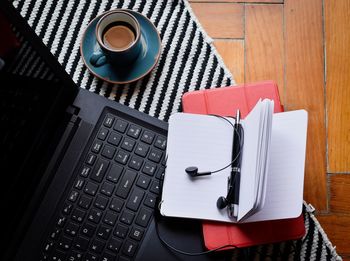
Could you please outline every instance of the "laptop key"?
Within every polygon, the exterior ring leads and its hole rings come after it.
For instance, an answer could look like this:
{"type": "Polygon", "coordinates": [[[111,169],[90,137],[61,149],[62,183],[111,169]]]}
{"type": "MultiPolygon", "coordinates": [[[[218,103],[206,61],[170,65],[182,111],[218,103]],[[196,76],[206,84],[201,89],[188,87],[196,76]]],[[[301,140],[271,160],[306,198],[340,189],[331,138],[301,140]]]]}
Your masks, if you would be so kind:
{"type": "Polygon", "coordinates": [[[142,141],[148,144],[152,144],[154,137],[155,136],[154,133],[153,133],[149,131],[145,130],[142,135],[141,137],[141,141],[142,141]]]}
{"type": "Polygon", "coordinates": [[[112,159],[115,153],[116,149],[114,147],[107,145],[103,148],[101,155],[109,159],[112,159]]]}
{"type": "Polygon", "coordinates": [[[84,223],[86,224],[83,224],[81,231],[82,234],[90,238],[93,236],[96,230],[96,226],[93,225],[89,223],[84,223]]]}
{"type": "Polygon", "coordinates": [[[92,154],[89,154],[86,160],[86,163],[90,165],[93,165],[96,159],[96,155],[92,154]]]}
{"type": "Polygon", "coordinates": [[[115,256],[109,253],[106,252],[102,254],[100,260],[103,261],[113,261],[115,260],[115,256]]]}
{"type": "Polygon", "coordinates": [[[114,231],[114,235],[120,238],[125,238],[128,232],[128,227],[125,226],[120,224],[117,224],[117,225],[114,231]]]}
{"type": "Polygon", "coordinates": [[[147,154],[149,150],[149,146],[145,144],[141,143],[138,143],[135,150],[135,154],[140,156],[142,157],[146,157],[147,154]]]}
{"type": "Polygon", "coordinates": [[[65,233],[69,235],[74,237],[77,233],[79,229],[79,225],[76,224],[72,222],[69,222],[64,230],[65,233]]]}
{"type": "Polygon", "coordinates": [[[149,162],[146,162],[142,170],[142,172],[150,176],[153,176],[157,168],[158,167],[154,164],[149,162]]]}
{"type": "Polygon", "coordinates": [[[127,208],[133,210],[133,211],[137,211],[143,198],[145,193],[144,191],[137,188],[135,188],[131,194],[128,201],[126,205],[127,208]]]}
{"type": "Polygon", "coordinates": [[[129,167],[138,171],[138,169],[139,171],[143,163],[143,159],[137,156],[133,156],[130,161],[128,165],[129,167]]]}
{"type": "Polygon", "coordinates": [[[84,220],[85,214],[85,212],[79,209],[74,209],[72,213],[72,217],[71,215],[72,220],[76,221],[76,222],[80,223],[84,220]]]}
{"type": "Polygon", "coordinates": [[[100,192],[105,195],[107,196],[111,196],[113,194],[114,186],[115,188],[114,184],[108,183],[109,182],[104,182],[101,187],[100,192]]]}
{"type": "Polygon", "coordinates": [[[158,181],[156,180],[155,179],[152,183],[150,190],[152,192],[158,195],[160,192],[160,185],[158,181]]]}
{"type": "Polygon", "coordinates": [[[90,207],[92,200],[93,199],[85,195],[82,195],[78,203],[78,204],[81,208],[88,209],[90,207]]]}
{"type": "Polygon", "coordinates": [[[43,251],[46,253],[49,253],[52,249],[54,245],[54,243],[52,242],[47,242],[44,247],[43,251]]]}
{"type": "Polygon", "coordinates": [[[137,174],[136,172],[130,170],[126,170],[120,183],[117,190],[116,194],[121,197],[125,199],[126,199],[132,186],[137,174]]]}
{"type": "Polygon", "coordinates": [[[129,225],[131,224],[133,220],[135,215],[132,212],[125,210],[122,214],[120,218],[121,219],[119,220],[125,224],[129,225]]]}
{"type": "Polygon", "coordinates": [[[116,161],[124,165],[126,164],[129,158],[130,154],[122,150],[118,150],[118,151],[115,158],[116,161]]]}
{"type": "Polygon", "coordinates": [[[122,138],[122,136],[121,135],[117,133],[112,131],[107,140],[107,142],[115,146],[118,146],[122,138]]]}
{"type": "Polygon", "coordinates": [[[110,170],[108,172],[106,179],[114,183],[117,183],[122,173],[124,168],[121,166],[116,164],[112,164],[110,170]]]}
{"type": "Polygon", "coordinates": [[[90,253],[87,253],[84,258],[83,260],[86,261],[95,261],[99,260],[98,256],[95,255],[90,253]]]}
{"type": "Polygon", "coordinates": [[[104,120],[103,125],[109,128],[113,125],[114,119],[114,117],[113,116],[108,114],[108,116],[107,114],[104,120]]]}
{"type": "Polygon", "coordinates": [[[93,222],[97,224],[99,223],[102,216],[102,214],[103,212],[99,210],[95,209],[91,209],[91,210],[88,216],[88,220],[93,222]]]}
{"type": "Polygon", "coordinates": [[[103,159],[98,159],[98,160],[93,170],[90,178],[95,181],[99,183],[101,182],[109,165],[109,162],[107,160],[103,159]]]}
{"type": "Polygon", "coordinates": [[[66,202],[64,206],[62,212],[64,213],[62,214],[68,215],[70,214],[73,208],[73,204],[72,204],[68,202],[66,202]]]}
{"type": "Polygon", "coordinates": [[[127,132],[127,135],[136,139],[138,138],[142,130],[141,128],[135,125],[131,124],[127,132]]]}
{"type": "Polygon", "coordinates": [[[105,244],[104,242],[97,239],[94,239],[92,243],[91,244],[90,249],[96,253],[101,253],[103,251],[105,244]]]}
{"type": "Polygon", "coordinates": [[[70,248],[72,244],[72,239],[69,238],[65,236],[63,236],[58,240],[57,244],[61,249],[66,250],[70,249],[70,248]]]}
{"type": "Polygon", "coordinates": [[[80,172],[80,176],[85,177],[87,177],[88,176],[91,169],[91,168],[87,166],[83,166],[80,172]]]}
{"type": "Polygon", "coordinates": [[[79,195],[79,193],[78,192],[73,190],[73,192],[72,190],[69,196],[68,195],[68,200],[72,202],[75,202],[77,199],[79,195]]]}
{"type": "Polygon", "coordinates": [[[107,136],[109,131],[108,130],[108,129],[102,127],[99,131],[97,137],[99,139],[104,141],[105,140],[107,136]]]}
{"type": "Polygon", "coordinates": [[[76,251],[72,251],[68,254],[67,259],[69,261],[81,261],[83,256],[83,254],[76,251]]]}
{"type": "Polygon", "coordinates": [[[165,172],[165,168],[162,167],[158,169],[156,176],[157,179],[162,180],[164,179],[165,172]]]}
{"type": "Polygon", "coordinates": [[[94,196],[96,193],[98,189],[98,185],[96,185],[96,184],[92,182],[88,182],[85,187],[84,192],[92,196],[94,196]]]}
{"type": "Polygon", "coordinates": [[[137,245],[137,243],[135,243],[129,240],[127,240],[124,245],[123,249],[123,253],[128,256],[131,257],[133,257],[136,251],[137,245]]]}
{"type": "Polygon", "coordinates": [[[144,231],[143,229],[138,228],[134,227],[131,231],[130,233],[130,237],[138,241],[140,241],[142,238],[144,231]]]}
{"type": "Polygon", "coordinates": [[[125,132],[128,125],[129,124],[125,121],[118,119],[114,127],[114,130],[116,130],[121,133],[124,133],[125,132]]]}
{"type": "Polygon", "coordinates": [[[110,211],[107,211],[103,219],[103,222],[109,225],[114,226],[118,218],[118,216],[110,211]]]}
{"type": "Polygon", "coordinates": [[[118,198],[113,198],[111,203],[110,205],[110,209],[116,211],[116,212],[120,212],[122,209],[124,203],[125,202],[118,198]]]}
{"type": "Polygon", "coordinates": [[[150,183],[151,179],[152,178],[147,177],[147,176],[140,174],[136,183],[136,185],[144,189],[147,189],[150,183]]]}
{"type": "Polygon", "coordinates": [[[121,149],[122,148],[130,152],[132,151],[136,143],[135,141],[127,137],[125,137],[121,145],[121,149]]]}
{"type": "Polygon", "coordinates": [[[58,227],[63,227],[65,224],[67,220],[68,219],[64,216],[60,216],[57,221],[56,224],[58,227]]]}
{"type": "Polygon", "coordinates": [[[107,207],[108,203],[108,198],[106,198],[100,195],[98,195],[95,201],[94,206],[98,208],[103,210],[107,207]]]}
{"type": "Polygon", "coordinates": [[[164,136],[160,136],[160,135],[156,138],[154,146],[160,149],[165,150],[166,148],[166,143],[167,141],[165,137],[164,136]]]}
{"type": "Polygon", "coordinates": [[[148,157],[148,159],[156,163],[159,163],[163,154],[164,153],[160,151],[155,149],[152,149],[148,157]]]}
{"type": "Polygon", "coordinates": [[[147,227],[149,221],[152,215],[152,211],[149,210],[145,208],[141,208],[136,219],[135,223],[143,227],[147,227]]]}
{"type": "Polygon", "coordinates": [[[79,190],[81,190],[83,186],[85,181],[83,180],[85,179],[79,178],[75,181],[74,189],[75,188],[79,190]]]}
{"type": "Polygon", "coordinates": [[[60,234],[61,233],[61,229],[57,228],[53,228],[55,229],[51,232],[50,237],[51,239],[56,240],[60,234]]]}
{"type": "Polygon", "coordinates": [[[98,154],[102,147],[103,143],[101,141],[97,140],[92,144],[92,146],[91,151],[98,154]]]}
{"type": "Polygon", "coordinates": [[[80,250],[84,251],[88,248],[89,242],[89,240],[83,237],[79,236],[74,240],[73,245],[74,247],[80,250]]]}
{"type": "Polygon", "coordinates": [[[49,260],[60,261],[65,261],[66,259],[66,254],[63,252],[57,249],[56,248],[50,256],[49,260]]]}
{"type": "Polygon", "coordinates": [[[108,239],[110,234],[112,230],[110,227],[108,227],[101,225],[98,230],[97,232],[97,236],[101,237],[101,238],[106,240],[108,239]]]}
{"type": "Polygon", "coordinates": [[[149,207],[154,208],[156,203],[156,197],[150,194],[148,196],[147,194],[146,200],[145,198],[144,205],[145,205],[149,207]]]}
{"type": "Polygon", "coordinates": [[[115,253],[118,253],[121,247],[122,243],[122,241],[116,238],[112,237],[108,242],[107,244],[107,248],[115,253]]]}

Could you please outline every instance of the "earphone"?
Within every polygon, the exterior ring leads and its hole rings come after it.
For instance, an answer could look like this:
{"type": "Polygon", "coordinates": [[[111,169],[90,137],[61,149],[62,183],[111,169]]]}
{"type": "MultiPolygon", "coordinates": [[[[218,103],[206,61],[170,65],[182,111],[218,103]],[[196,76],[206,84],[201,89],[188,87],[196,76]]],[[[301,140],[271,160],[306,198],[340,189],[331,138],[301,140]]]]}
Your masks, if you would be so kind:
{"type": "MultiPolygon", "coordinates": [[[[234,159],[227,165],[222,168],[212,171],[198,172],[198,167],[194,166],[190,166],[185,169],[185,172],[192,178],[209,175],[219,172],[231,166],[231,164],[237,159],[237,155],[235,159],[234,159]]],[[[224,117],[219,115],[209,114],[209,116],[212,116],[220,118],[228,122],[232,127],[234,130],[234,125],[226,118],[224,117]]],[[[230,117],[234,119],[236,118],[232,117],[230,117]]]]}
{"type": "Polygon", "coordinates": [[[187,167],[185,170],[185,171],[191,178],[195,178],[197,177],[209,175],[219,172],[231,166],[233,162],[237,159],[238,155],[237,155],[233,161],[232,161],[227,165],[222,168],[218,169],[214,171],[198,172],[198,167],[194,166],[187,167]]]}
{"type": "MultiPolygon", "coordinates": [[[[239,139],[239,143],[240,145],[233,160],[227,165],[219,169],[212,171],[198,172],[198,167],[194,166],[186,167],[185,172],[192,178],[196,178],[198,177],[210,175],[221,171],[229,167],[233,167],[232,165],[238,158],[240,156],[243,144],[242,141],[243,140],[233,124],[227,118],[217,115],[211,115],[222,119],[228,122],[236,133],[235,133],[239,139]]],[[[228,204],[232,203],[232,197],[234,192],[233,189],[235,184],[235,179],[228,178],[228,192],[226,197],[222,196],[218,198],[217,203],[217,207],[218,209],[222,209],[228,206],[228,204]]],[[[231,117],[237,120],[235,121],[239,121],[239,110],[237,113],[237,118],[231,117]]]]}

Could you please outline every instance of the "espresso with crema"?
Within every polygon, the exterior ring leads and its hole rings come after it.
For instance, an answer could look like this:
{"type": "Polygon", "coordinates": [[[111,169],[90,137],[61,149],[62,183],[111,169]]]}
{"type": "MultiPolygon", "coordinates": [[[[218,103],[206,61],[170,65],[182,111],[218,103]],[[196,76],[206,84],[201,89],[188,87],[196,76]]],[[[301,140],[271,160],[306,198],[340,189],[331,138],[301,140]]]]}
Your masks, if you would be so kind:
{"type": "Polygon", "coordinates": [[[103,41],[106,46],[112,49],[117,50],[122,50],[127,48],[131,45],[132,45],[135,40],[135,34],[131,28],[127,25],[123,24],[111,24],[105,31],[103,35],[103,41]]]}

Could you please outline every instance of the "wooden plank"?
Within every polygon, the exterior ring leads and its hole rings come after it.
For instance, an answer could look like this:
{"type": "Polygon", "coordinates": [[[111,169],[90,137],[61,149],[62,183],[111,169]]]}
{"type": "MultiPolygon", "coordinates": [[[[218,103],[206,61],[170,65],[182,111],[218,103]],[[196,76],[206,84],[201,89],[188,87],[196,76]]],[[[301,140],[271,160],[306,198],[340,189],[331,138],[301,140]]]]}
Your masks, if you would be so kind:
{"type": "Polygon", "coordinates": [[[350,99],[350,54],[349,50],[350,44],[350,33],[349,35],[350,23],[349,15],[350,11],[350,2],[347,0],[339,0],[335,1],[329,0],[325,0],[325,25],[326,47],[326,69],[327,80],[326,89],[327,112],[328,126],[328,167],[328,171],[332,173],[346,172],[350,173],[350,107],[349,103],[350,99]]]}
{"type": "Polygon", "coordinates": [[[318,215],[317,218],[328,237],[334,246],[336,246],[336,250],[339,255],[346,256],[350,256],[350,215],[318,215]]]}
{"type": "Polygon", "coordinates": [[[247,82],[266,80],[274,80],[278,85],[282,102],[283,104],[284,97],[283,93],[284,85],[284,58],[283,35],[283,5],[246,5],[245,16],[246,23],[245,27],[246,37],[246,57],[245,80],[247,82]]]}
{"type": "Polygon", "coordinates": [[[214,44],[222,58],[225,64],[232,74],[237,84],[240,83],[244,83],[244,40],[216,40],[215,39],[214,44]]]}
{"type": "Polygon", "coordinates": [[[285,0],[284,14],[285,18],[285,85],[285,110],[304,109],[308,110],[308,126],[307,149],[305,177],[304,199],[313,204],[317,211],[327,211],[326,167],[326,142],[324,102],[325,101],[324,90],[324,61],[323,38],[322,13],[322,0],[285,0]]]}
{"type": "Polygon", "coordinates": [[[211,38],[243,38],[244,34],[243,5],[241,4],[227,3],[192,3],[191,6],[195,14],[205,30],[211,38]]]}
{"type": "Polygon", "coordinates": [[[245,3],[283,3],[283,0],[191,0],[188,2],[228,2],[245,3]]]}
{"type": "Polygon", "coordinates": [[[333,214],[335,212],[340,213],[338,212],[343,213],[350,214],[350,197],[347,195],[350,195],[350,175],[344,174],[339,174],[335,175],[330,176],[330,210],[333,214]]]}

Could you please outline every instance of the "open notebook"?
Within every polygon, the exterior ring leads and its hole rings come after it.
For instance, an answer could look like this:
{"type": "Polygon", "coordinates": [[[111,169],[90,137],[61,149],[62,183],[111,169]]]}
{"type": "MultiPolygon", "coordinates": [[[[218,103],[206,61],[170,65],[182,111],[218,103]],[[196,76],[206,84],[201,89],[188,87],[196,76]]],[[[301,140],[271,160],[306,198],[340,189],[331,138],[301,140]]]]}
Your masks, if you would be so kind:
{"type": "Polygon", "coordinates": [[[307,112],[302,110],[273,114],[273,102],[267,99],[259,102],[242,122],[244,133],[244,142],[242,160],[238,214],[237,218],[229,218],[226,209],[219,210],[216,206],[216,199],[227,194],[227,179],[231,173],[229,168],[215,174],[194,179],[189,177],[185,171],[188,166],[198,166],[200,171],[211,171],[219,169],[231,162],[233,131],[232,127],[224,120],[213,116],[181,113],[173,114],[169,121],[169,127],[167,153],[168,159],[164,180],[160,211],[162,215],[167,216],[203,219],[232,222],[249,222],[297,217],[301,214],[302,206],[307,120],[307,112]]]}

